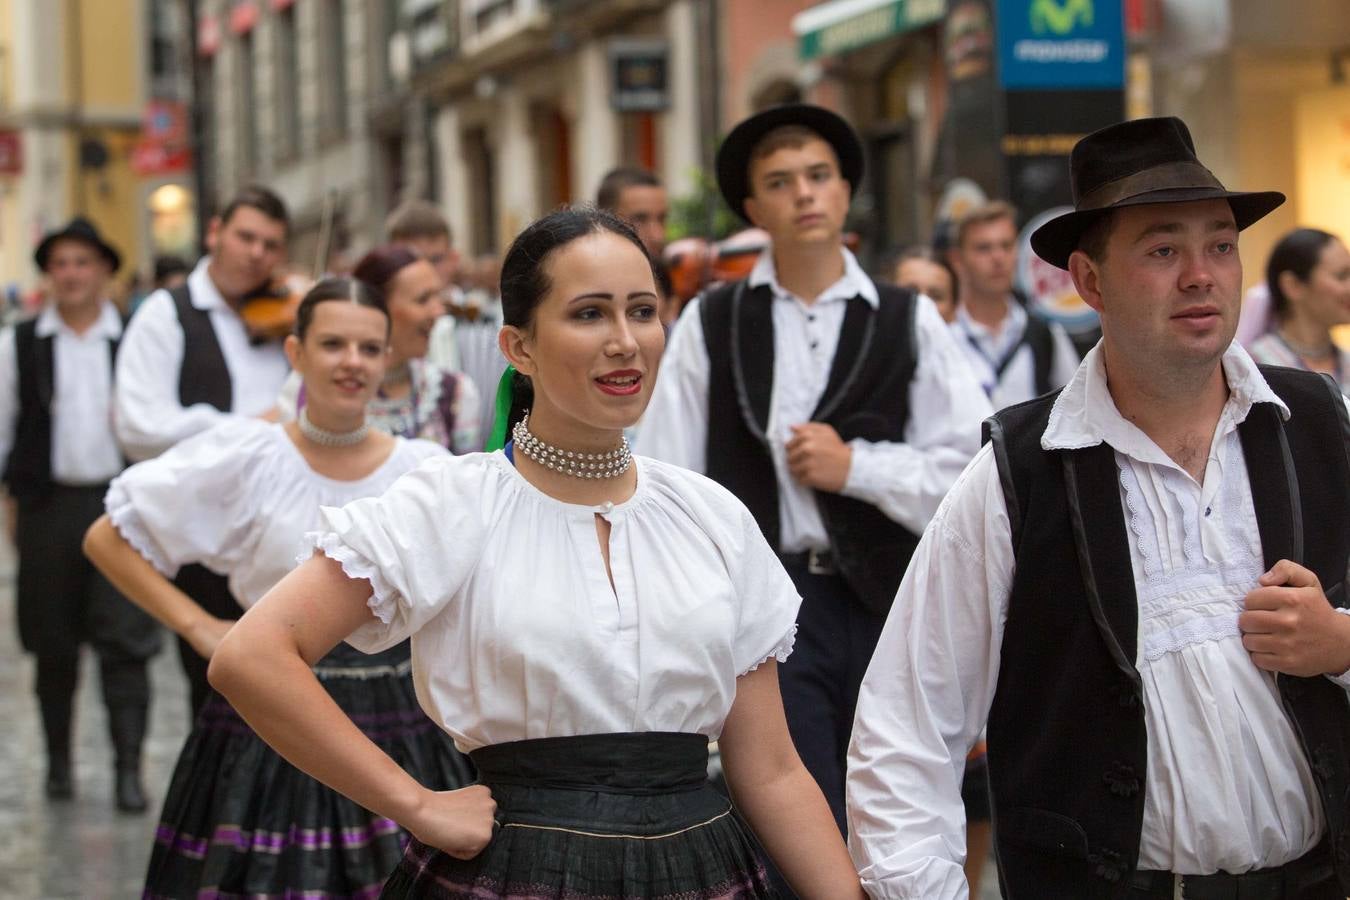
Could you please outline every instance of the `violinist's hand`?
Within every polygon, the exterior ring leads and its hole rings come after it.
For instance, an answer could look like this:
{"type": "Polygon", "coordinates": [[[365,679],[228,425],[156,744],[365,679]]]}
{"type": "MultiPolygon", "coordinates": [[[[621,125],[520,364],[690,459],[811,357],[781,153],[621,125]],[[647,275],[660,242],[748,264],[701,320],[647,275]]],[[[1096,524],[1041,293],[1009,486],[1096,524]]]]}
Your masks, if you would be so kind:
{"type": "Polygon", "coordinates": [[[275,423],[280,421],[281,417],[281,412],[279,407],[275,405],[266,411],[260,414],[258,418],[266,422],[275,423]]]}
{"type": "Polygon", "coordinates": [[[423,843],[436,848],[457,859],[471,859],[483,850],[492,839],[496,806],[489,789],[482,785],[472,785],[458,790],[437,792],[427,791],[411,821],[403,823],[410,833],[423,843]]]}

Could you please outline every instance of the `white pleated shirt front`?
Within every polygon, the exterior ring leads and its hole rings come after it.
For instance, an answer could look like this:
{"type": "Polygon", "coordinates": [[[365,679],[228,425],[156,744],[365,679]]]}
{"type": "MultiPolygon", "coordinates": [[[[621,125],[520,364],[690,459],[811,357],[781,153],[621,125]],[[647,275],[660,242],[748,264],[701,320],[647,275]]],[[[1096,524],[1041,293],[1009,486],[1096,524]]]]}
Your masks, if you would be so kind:
{"type": "MultiPolygon", "coordinates": [[[[1255,403],[1275,403],[1286,418],[1290,413],[1236,343],[1221,360],[1231,393],[1213,437],[1203,483],[1198,483],[1117,410],[1107,388],[1100,346],[1090,352],[1054,406],[1041,446],[1046,449],[1076,449],[1107,443],[1115,450],[1139,610],[1136,665],[1141,676],[1148,742],[1140,868],[1188,874],[1235,873],[1284,864],[1314,848],[1325,825],[1311,772],[1277,693],[1275,677],[1257,668],[1242,645],[1236,620],[1265,566],[1238,427],[1255,403]]],[[[964,899],[964,819],[959,790],[966,753],[982,728],[994,695],[1014,564],[1006,507],[994,457],[987,446],[972,462],[938,512],[914,556],[861,689],[850,752],[848,791],[851,850],[870,895],[876,898],[964,899]]]]}
{"type": "Polygon", "coordinates": [[[623,732],[692,732],[716,738],[735,698],[736,679],[770,657],[785,660],[792,647],[799,596],[749,513],[730,493],[706,477],[639,456],[637,490],[626,502],[595,507],[564,503],[545,495],[524,479],[500,451],[432,460],[402,478],[383,496],[324,511],[326,532],[313,535],[316,547],[341,563],[347,576],[371,581],[373,619],[347,639],[357,648],[374,653],[411,636],[414,681],[422,708],[467,752],[485,745],[525,739],[623,732]],[[609,521],[610,584],[596,535],[596,514],[609,521]]]}

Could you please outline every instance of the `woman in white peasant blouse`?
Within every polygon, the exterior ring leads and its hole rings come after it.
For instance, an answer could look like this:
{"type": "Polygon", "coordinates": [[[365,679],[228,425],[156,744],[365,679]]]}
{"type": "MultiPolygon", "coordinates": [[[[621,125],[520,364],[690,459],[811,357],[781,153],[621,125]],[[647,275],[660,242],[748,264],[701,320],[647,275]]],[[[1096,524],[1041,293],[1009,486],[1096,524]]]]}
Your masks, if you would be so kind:
{"type": "Polygon", "coordinates": [[[790,654],[799,597],[746,509],[724,489],[699,475],[628,453],[622,430],[637,421],[648,402],[664,344],[651,263],[631,227],[602,211],[565,208],[534,223],[519,236],[504,261],[502,350],[532,390],[532,404],[503,452],[430,460],[379,497],[325,510],[326,530],[312,537],[319,551],[252,608],[221,644],[211,664],[211,681],[280,753],[311,775],[406,827],[416,837],[385,889],[385,897],[485,897],[761,898],[775,896],[740,818],[706,782],[707,740],[717,738],[738,810],[800,897],[861,898],[856,876],[820,791],[802,766],[785,728],[775,665],[790,654]],[[437,793],[420,787],[363,736],[313,681],[308,666],[343,638],[372,653],[411,635],[418,699],[478,765],[481,785],[437,793]]]}

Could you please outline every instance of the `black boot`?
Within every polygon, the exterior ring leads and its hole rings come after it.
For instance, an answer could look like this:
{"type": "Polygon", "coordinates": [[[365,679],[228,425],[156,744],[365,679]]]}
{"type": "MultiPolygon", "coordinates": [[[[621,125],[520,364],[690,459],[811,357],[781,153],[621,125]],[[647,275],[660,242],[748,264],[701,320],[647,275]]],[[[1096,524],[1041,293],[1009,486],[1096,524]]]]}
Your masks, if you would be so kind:
{"type": "Polygon", "coordinates": [[[42,698],[41,706],[48,762],[45,792],[48,799],[61,800],[73,798],[73,776],[71,758],[71,703],[63,698],[42,698]]]}
{"type": "Polygon", "coordinates": [[[115,801],[118,809],[127,812],[144,812],[148,806],[141,780],[141,752],[146,730],[147,707],[143,705],[119,705],[108,707],[110,733],[115,753],[115,801]]]}

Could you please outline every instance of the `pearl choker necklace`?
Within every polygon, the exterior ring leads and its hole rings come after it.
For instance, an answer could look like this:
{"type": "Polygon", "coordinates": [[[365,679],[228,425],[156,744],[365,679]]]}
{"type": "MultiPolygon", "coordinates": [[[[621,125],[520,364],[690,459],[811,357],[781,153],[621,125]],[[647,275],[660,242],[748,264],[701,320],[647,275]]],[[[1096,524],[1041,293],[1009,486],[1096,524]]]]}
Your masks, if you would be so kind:
{"type": "Polygon", "coordinates": [[[523,419],[514,426],[512,433],[514,445],[527,457],[538,464],[572,477],[592,479],[606,479],[621,476],[627,471],[631,463],[631,451],[626,437],[622,438],[619,448],[603,453],[585,453],[560,449],[539,440],[528,430],[528,412],[523,419]]]}
{"type": "Polygon", "coordinates": [[[364,422],[356,429],[346,432],[334,432],[323,429],[313,424],[308,416],[307,410],[302,407],[297,420],[298,428],[305,438],[318,445],[328,447],[349,447],[361,443],[367,436],[370,430],[369,422],[364,422]]]}

